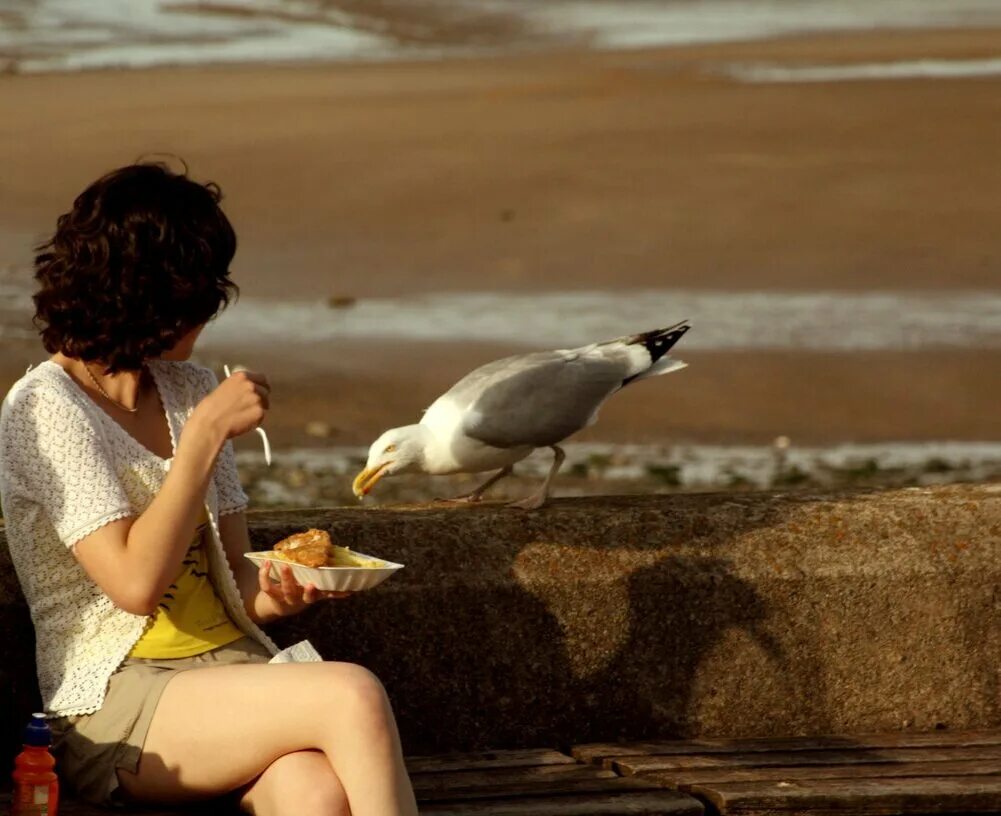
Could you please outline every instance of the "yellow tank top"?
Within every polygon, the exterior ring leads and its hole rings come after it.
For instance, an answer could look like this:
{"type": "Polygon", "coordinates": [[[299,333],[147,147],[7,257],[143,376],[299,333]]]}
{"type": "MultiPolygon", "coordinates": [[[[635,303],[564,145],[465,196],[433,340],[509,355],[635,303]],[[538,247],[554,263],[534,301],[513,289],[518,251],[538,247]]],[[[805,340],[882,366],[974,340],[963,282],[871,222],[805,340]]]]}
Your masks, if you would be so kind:
{"type": "Polygon", "coordinates": [[[130,652],[130,657],[160,659],[190,657],[230,643],[245,635],[233,624],[209,578],[207,555],[204,542],[205,520],[195,534],[178,576],[161,599],[151,623],[130,652]]]}

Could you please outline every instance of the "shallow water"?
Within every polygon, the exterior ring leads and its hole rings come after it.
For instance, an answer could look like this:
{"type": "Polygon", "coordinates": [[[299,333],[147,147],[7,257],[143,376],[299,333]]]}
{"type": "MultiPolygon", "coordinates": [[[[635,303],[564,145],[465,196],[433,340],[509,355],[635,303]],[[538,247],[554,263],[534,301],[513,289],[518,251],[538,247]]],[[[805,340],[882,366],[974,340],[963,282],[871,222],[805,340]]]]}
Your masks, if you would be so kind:
{"type": "Polygon", "coordinates": [[[889,28],[995,25],[1001,23],[1001,5],[993,0],[657,0],[412,0],[368,6],[331,0],[67,0],[0,0],[0,67],[25,72],[237,62],[417,59],[581,45],[611,49],[750,39],[804,32],[889,28]]]}
{"type": "Polygon", "coordinates": [[[204,332],[205,346],[318,342],[331,339],[374,338],[421,341],[465,341],[498,342],[537,347],[575,346],[665,326],[688,318],[694,327],[684,341],[685,348],[703,350],[778,349],[829,350],[916,350],[926,348],[1001,348],[1001,292],[873,293],[822,292],[809,293],[634,290],[602,292],[486,293],[440,293],[397,299],[365,299],[348,308],[334,309],[323,303],[267,301],[245,298],[204,332]]]}
{"type": "MultiPolygon", "coordinates": [[[[516,293],[433,293],[421,296],[364,299],[340,309],[318,301],[285,301],[243,297],[207,327],[201,342],[204,349],[305,344],[342,339],[380,339],[417,341],[506,343],[528,347],[571,347],[666,326],[687,318],[694,327],[684,341],[685,348],[700,350],[918,350],[928,348],[1001,348],[1001,291],[911,292],[733,292],[674,290],[604,291],[516,293]]],[[[36,336],[30,322],[32,286],[26,273],[0,275],[0,338],[27,339],[36,336]]]]}

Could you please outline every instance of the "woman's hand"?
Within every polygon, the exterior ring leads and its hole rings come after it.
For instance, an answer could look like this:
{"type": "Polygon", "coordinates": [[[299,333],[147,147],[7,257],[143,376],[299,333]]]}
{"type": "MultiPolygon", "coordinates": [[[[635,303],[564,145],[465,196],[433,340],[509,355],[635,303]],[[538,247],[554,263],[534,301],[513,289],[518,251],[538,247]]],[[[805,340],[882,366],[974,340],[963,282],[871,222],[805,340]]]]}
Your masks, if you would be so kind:
{"type": "Polygon", "coordinates": [[[223,381],[197,405],[189,421],[208,427],[218,434],[224,441],[252,431],[262,423],[269,406],[270,385],[264,375],[245,370],[238,370],[223,381]]]}
{"type": "Polygon", "coordinates": [[[347,598],[354,593],[348,591],[335,591],[319,590],[311,582],[303,586],[295,581],[291,568],[286,564],[278,564],[278,570],[280,578],[279,582],[273,582],[270,577],[270,562],[265,561],[258,571],[258,581],[261,594],[266,596],[269,603],[272,607],[271,614],[277,616],[286,616],[300,612],[312,603],[322,600],[347,598]]]}

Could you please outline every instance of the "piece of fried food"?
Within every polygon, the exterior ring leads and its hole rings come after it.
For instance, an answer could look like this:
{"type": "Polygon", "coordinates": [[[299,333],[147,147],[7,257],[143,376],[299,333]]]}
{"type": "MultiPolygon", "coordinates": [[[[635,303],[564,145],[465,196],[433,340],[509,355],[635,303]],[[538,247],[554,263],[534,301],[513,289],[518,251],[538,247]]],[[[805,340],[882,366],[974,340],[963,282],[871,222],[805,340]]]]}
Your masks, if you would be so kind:
{"type": "Polygon", "coordinates": [[[329,533],[315,528],[290,536],[274,545],[273,550],[280,559],[309,567],[352,567],[375,568],[381,567],[386,563],[378,559],[363,557],[353,552],[349,548],[332,544],[329,533]]]}
{"type": "Polygon", "coordinates": [[[304,532],[295,534],[286,538],[274,545],[273,550],[286,560],[309,567],[319,567],[326,566],[333,546],[329,535],[326,531],[311,529],[304,532]]]}

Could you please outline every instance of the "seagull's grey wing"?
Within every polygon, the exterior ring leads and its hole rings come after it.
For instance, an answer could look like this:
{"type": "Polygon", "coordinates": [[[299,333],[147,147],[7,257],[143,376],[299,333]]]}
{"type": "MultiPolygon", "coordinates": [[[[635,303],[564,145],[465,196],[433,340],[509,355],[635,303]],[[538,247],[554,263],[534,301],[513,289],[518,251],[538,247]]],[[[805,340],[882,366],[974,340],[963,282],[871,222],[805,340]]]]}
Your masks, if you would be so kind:
{"type": "Polygon", "coordinates": [[[546,363],[556,359],[559,353],[546,351],[512,356],[487,363],[478,367],[463,377],[441,396],[462,409],[467,409],[478,400],[489,387],[521,372],[533,365],[546,363]]]}
{"type": "Polygon", "coordinates": [[[628,360],[583,354],[577,352],[545,352],[500,360],[478,369],[459,382],[447,395],[465,407],[462,430],[468,436],[495,447],[546,446],[555,444],[587,426],[603,401],[621,387],[629,369],[628,360]]]}

